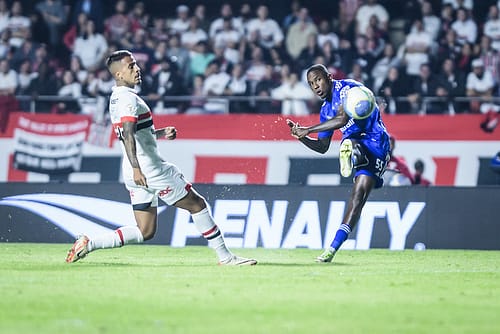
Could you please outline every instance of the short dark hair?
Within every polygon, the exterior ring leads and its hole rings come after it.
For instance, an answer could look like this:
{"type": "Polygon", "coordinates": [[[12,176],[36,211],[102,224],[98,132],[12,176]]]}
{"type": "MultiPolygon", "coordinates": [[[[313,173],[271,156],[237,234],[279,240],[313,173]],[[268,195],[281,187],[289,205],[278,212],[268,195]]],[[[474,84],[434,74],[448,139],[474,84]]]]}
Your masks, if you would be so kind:
{"type": "Polygon", "coordinates": [[[329,74],[329,72],[325,65],[321,64],[315,64],[311,66],[307,69],[306,75],[308,76],[311,72],[317,71],[321,72],[326,76],[330,75],[329,74]]]}
{"type": "Polygon", "coordinates": [[[112,63],[119,61],[128,56],[132,56],[132,54],[130,51],[126,50],[119,50],[115,51],[109,55],[106,61],[106,64],[108,68],[110,67],[112,63]]]}

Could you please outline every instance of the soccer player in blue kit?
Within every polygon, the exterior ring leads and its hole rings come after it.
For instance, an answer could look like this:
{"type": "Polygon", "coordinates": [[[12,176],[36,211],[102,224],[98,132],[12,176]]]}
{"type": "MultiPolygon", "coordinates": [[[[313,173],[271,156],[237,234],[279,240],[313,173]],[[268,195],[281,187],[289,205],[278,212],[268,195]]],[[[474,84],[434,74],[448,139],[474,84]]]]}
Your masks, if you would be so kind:
{"type": "Polygon", "coordinates": [[[307,81],[312,91],[324,101],[320,111],[320,123],[307,127],[301,126],[295,122],[287,120],[292,135],[309,148],[320,153],[327,153],[335,129],[339,129],[342,133],[342,139],[339,152],[340,168],[342,177],[349,177],[355,168],[354,183],[346,211],[341,224],[331,244],[321,255],[316,258],[316,262],[330,262],[355,226],[360,218],[362,209],[372,189],[382,187],[383,183],[382,175],[390,158],[389,153],[390,146],[388,133],[381,118],[380,110],[376,105],[370,116],[364,119],[355,119],[350,117],[344,112],[342,104],[347,92],[352,87],[363,85],[358,82],[350,79],[342,80],[333,80],[326,67],[321,64],[316,64],[307,69],[307,81]],[[309,133],[318,133],[317,139],[309,137],[309,133]]]}

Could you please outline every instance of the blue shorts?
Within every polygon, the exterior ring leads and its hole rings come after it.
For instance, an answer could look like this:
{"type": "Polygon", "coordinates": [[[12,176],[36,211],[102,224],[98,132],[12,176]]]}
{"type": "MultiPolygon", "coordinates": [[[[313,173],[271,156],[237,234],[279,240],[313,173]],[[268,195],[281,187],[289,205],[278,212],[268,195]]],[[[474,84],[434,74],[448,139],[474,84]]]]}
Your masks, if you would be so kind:
{"type": "Polygon", "coordinates": [[[379,188],[383,186],[383,179],[382,177],[385,171],[387,165],[390,159],[390,155],[389,153],[390,149],[389,136],[385,134],[380,140],[370,139],[369,138],[360,140],[352,139],[363,146],[368,162],[366,165],[355,167],[355,172],[354,179],[359,175],[367,175],[375,178],[376,182],[375,188],[379,188]]]}

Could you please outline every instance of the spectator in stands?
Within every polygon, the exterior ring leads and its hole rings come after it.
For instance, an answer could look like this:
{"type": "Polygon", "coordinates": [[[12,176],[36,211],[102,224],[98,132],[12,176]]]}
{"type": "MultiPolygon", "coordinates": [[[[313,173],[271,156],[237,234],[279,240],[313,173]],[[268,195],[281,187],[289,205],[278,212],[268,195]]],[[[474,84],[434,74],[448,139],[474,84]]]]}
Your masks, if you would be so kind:
{"type": "Polygon", "coordinates": [[[204,75],[207,67],[209,63],[215,59],[215,53],[211,52],[208,45],[206,41],[200,41],[193,50],[189,53],[190,59],[190,77],[193,77],[197,75],[204,75]]]}
{"type": "Polygon", "coordinates": [[[83,11],[78,15],[76,23],[72,24],[68,30],[64,33],[63,38],[63,42],[69,51],[73,52],[76,38],[81,37],[85,34],[88,17],[83,11]]]}
{"type": "Polygon", "coordinates": [[[180,34],[188,30],[189,28],[190,23],[189,16],[189,7],[185,5],[179,5],[176,9],[177,17],[171,22],[169,27],[170,29],[170,33],[175,34],[180,34]]]}
{"type": "Polygon", "coordinates": [[[319,47],[322,48],[323,46],[326,42],[330,42],[332,49],[338,49],[339,45],[339,38],[337,35],[331,28],[330,22],[326,19],[322,19],[319,24],[317,38],[319,47]]]}
{"type": "Polygon", "coordinates": [[[112,91],[112,87],[116,84],[110,73],[107,69],[101,69],[96,71],[94,76],[88,78],[87,82],[88,82],[86,90],[91,97],[103,97],[108,98],[112,91]]]}
{"type": "Polygon", "coordinates": [[[127,41],[125,47],[133,53],[136,60],[143,63],[145,67],[140,68],[146,73],[150,73],[151,67],[153,64],[154,54],[154,50],[149,46],[153,43],[148,43],[148,35],[144,29],[137,29],[133,34],[131,41],[127,41]]]}
{"type": "MultiPolygon", "coordinates": [[[[236,97],[244,97],[248,96],[248,92],[249,86],[244,71],[242,64],[238,63],[232,65],[231,72],[231,76],[229,81],[224,91],[224,95],[236,97]]],[[[232,99],[234,100],[230,100],[229,113],[245,113],[249,111],[248,101],[240,100],[236,100],[232,99]]]]}
{"type": "Polygon", "coordinates": [[[500,52],[500,24],[499,5],[490,5],[487,18],[483,26],[483,34],[491,39],[491,44],[493,48],[498,52],[500,52]]]}
{"type": "Polygon", "coordinates": [[[306,84],[299,80],[298,74],[292,71],[287,79],[278,87],[272,90],[271,97],[281,101],[281,114],[285,116],[305,116],[310,114],[308,103],[314,96],[310,88],[306,84]]]}
{"type": "Polygon", "coordinates": [[[23,9],[21,1],[14,1],[11,6],[11,15],[9,18],[8,28],[11,32],[10,45],[15,48],[20,47],[26,38],[30,37],[31,21],[28,17],[23,15],[23,9]]]}
{"type": "Polygon", "coordinates": [[[490,71],[493,77],[494,83],[494,88],[493,95],[498,96],[500,92],[500,52],[492,47],[492,42],[489,36],[483,35],[480,39],[480,43],[475,46],[478,50],[473,53],[477,56],[475,57],[482,59],[486,70],[490,71]]]}
{"type": "Polygon", "coordinates": [[[11,66],[17,69],[19,68],[20,64],[26,60],[28,60],[31,62],[35,62],[36,58],[36,51],[40,45],[32,40],[33,39],[29,38],[24,41],[20,47],[15,50],[12,56],[11,61],[11,66]]]}
{"type": "Polygon", "coordinates": [[[393,46],[391,43],[387,43],[384,48],[383,56],[375,63],[371,71],[372,85],[371,87],[374,92],[378,93],[383,83],[386,78],[390,68],[395,67],[399,67],[401,64],[401,60],[396,54],[393,46]]]}
{"type": "Polygon", "coordinates": [[[131,23],[129,18],[127,14],[127,2],[124,0],[118,0],[115,5],[113,15],[107,18],[104,23],[105,27],[104,35],[109,43],[115,43],[121,46],[122,40],[127,39],[131,30],[131,23]]]}
{"type": "Polygon", "coordinates": [[[181,38],[181,45],[188,50],[192,50],[198,42],[203,41],[208,41],[208,34],[203,30],[199,26],[199,22],[197,16],[192,16],[189,20],[189,28],[185,31],[180,34],[181,38]]]}
{"type": "Polygon", "coordinates": [[[231,19],[232,27],[240,32],[241,35],[243,35],[244,31],[242,24],[242,20],[236,19],[233,15],[233,11],[231,5],[228,3],[223,3],[220,10],[220,17],[219,17],[211,22],[209,30],[209,36],[210,40],[214,39],[217,32],[223,29],[224,19],[231,19]]]}
{"type": "Polygon", "coordinates": [[[466,105],[462,102],[457,101],[453,98],[457,97],[461,97],[465,96],[465,84],[466,78],[465,74],[459,71],[456,71],[454,61],[449,58],[444,60],[440,71],[438,75],[438,79],[445,85],[447,90],[449,93],[448,108],[449,114],[461,113],[466,109],[466,105]]]}
{"type": "Polygon", "coordinates": [[[350,27],[354,30],[355,20],[356,14],[360,6],[363,5],[364,0],[339,0],[339,10],[338,21],[339,19],[338,26],[344,28],[350,27]]]}
{"type": "Polygon", "coordinates": [[[436,60],[438,64],[442,64],[445,59],[452,59],[455,63],[460,56],[462,46],[456,41],[456,32],[450,28],[446,33],[445,37],[440,40],[437,51],[436,60]]]}
{"type": "Polygon", "coordinates": [[[73,53],[81,59],[84,68],[89,71],[93,71],[101,66],[108,49],[108,44],[103,35],[95,31],[95,24],[92,20],[88,20],[87,23],[85,33],[80,37],[76,38],[73,53]]]}
{"type": "Polygon", "coordinates": [[[431,1],[425,0],[420,2],[422,16],[422,20],[424,29],[431,37],[434,42],[437,42],[439,34],[441,27],[441,19],[435,15],[431,1]]]}
{"type": "Polygon", "coordinates": [[[485,114],[498,111],[498,106],[495,105],[490,101],[493,94],[494,85],[495,85],[491,72],[485,69],[483,59],[477,58],[472,61],[472,71],[467,75],[466,84],[466,96],[474,98],[481,98],[477,99],[471,100],[470,105],[470,112],[474,113],[478,113],[480,112],[485,114]]]}
{"type": "Polygon", "coordinates": [[[63,3],[59,0],[42,0],[37,3],[35,7],[36,11],[40,14],[47,28],[48,28],[49,36],[48,42],[52,47],[57,48],[61,43],[62,31],[67,21],[66,9],[64,7],[63,3]]]}
{"type": "Polygon", "coordinates": [[[250,95],[255,95],[256,90],[256,86],[259,81],[263,79],[267,71],[262,48],[258,46],[253,48],[251,55],[251,59],[245,64],[246,71],[245,75],[249,81],[250,87],[250,95]]]}
{"type": "Polygon", "coordinates": [[[0,34],[8,27],[10,14],[7,2],[7,0],[0,0],[0,34]]]}
{"type": "Polygon", "coordinates": [[[129,11],[128,16],[131,26],[131,31],[133,34],[136,30],[141,29],[145,30],[149,27],[150,19],[150,15],[146,10],[144,2],[140,1],[135,2],[134,6],[130,12],[129,11]]]}
{"type": "Polygon", "coordinates": [[[32,67],[33,71],[38,71],[40,64],[44,62],[48,62],[50,66],[54,67],[58,65],[58,61],[51,57],[49,57],[47,49],[47,45],[43,44],[39,44],[36,48],[34,57],[31,61],[32,63],[32,67]]]}
{"type": "Polygon", "coordinates": [[[80,107],[78,99],[82,96],[82,87],[80,83],[76,81],[73,74],[74,73],[69,70],[64,71],[62,85],[59,87],[57,95],[60,97],[69,98],[60,101],[54,106],[56,106],[53,112],[60,113],[80,113],[80,107]]]}
{"type": "Polygon", "coordinates": [[[232,45],[234,49],[239,42],[242,36],[239,31],[232,26],[232,19],[228,17],[223,19],[223,24],[221,29],[218,29],[212,39],[214,47],[225,47],[228,45],[232,45]]]}
{"type": "Polygon", "coordinates": [[[152,37],[153,38],[155,43],[164,42],[168,41],[169,37],[169,34],[165,18],[161,16],[154,16],[152,20],[152,26],[148,28],[148,35],[152,37]]]}
{"type": "Polygon", "coordinates": [[[184,90],[183,81],[179,74],[177,66],[169,58],[164,58],[160,64],[160,69],[153,75],[151,88],[148,97],[153,102],[152,107],[155,113],[162,114],[168,113],[166,114],[179,113],[181,101],[170,101],[167,99],[163,99],[164,96],[186,95],[186,91],[184,90]]]}
{"type": "Polygon", "coordinates": [[[0,62],[0,96],[13,96],[16,91],[18,86],[17,73],[14,69],[11,68],[7,59],[2,59],[0,62]]]}
{"type": "Polygon", "coordinates": [[[203,93],[203,88],[204,78],[203,74],[194,76],[192,85],[189,89],[189,93],[191,96],[189,107],[185,111],[186,114],[204,114],[207,112],[204,108],[205,101],[206,99],[203,93]]]}
{"type": "Polygon", "coordinates": [[[416,19],[412,26],[411,32],[407,36],[404,45],[404,60],[406,67],[406,74],[412,78],[419,77],[421,65],[430,62],[429,52],[430,53],[433,41],[431,35],[423,29],[424,27],[421,19],[416,19]]]}
{"type": "MultiPolygon", "coordinates": [[[[273,114],[280,113],[280,108],[279,104],[271,100],[271,91],[280,84],[274,80],[273,75],[274,71],[272,65],[266,65],[264,68],[264,73],[261,79],[256,83],[253,95],[262,98],[254,103],[255,112],[261,114],[273,114]]],[[[285,65],[282,67],[282,71],[289,67],[285,65]]]]}
{"type": "Polygon", "coordinates": [[[201,3],[196,5],[194,10],[193,12],[193,16],[197,17],[199,24],[199,26],[203,31],[208,32],[209,30],[210,22],[206,15],[206,6],[201,3]]]}
{"type": "Polygon", "coordinates": [[[208,96],[204,107],[207,113],[214,114],[224,113],[228,111],[227,100],[219,98],[224,95],[225,90],[231,79],[228,73],[220,69],[220,63],[217,61],[212,61],[207,67],[205,73],[205,78],[202,91],[204,96],[208,96]]]}
{"type": "Polygon", "coordinates": [[[358,64],[362,67],[362,71],[366,73],[370,73],[375,63],[376,59],[374,55],[370,51],[368,48],[368,40],[366,35],[358,35],[355,40],[355,47],[349,59],[343,58],[342,61],[344,65],[343,69],[346,73],[350,73],[352,71],[354,64],[358,64]]]}
{"type": "Polygon", "coordinates": [[[236,26],[241,36],[247,36],[248,30],[248,25],[250,21],[252,18],[252,9],[249,3],[247,2],[243,2],[240,7],[239,16],[235,18],[235,22],[237,22],[236,26]]]}
{"type": "Polygon", "coordinates": [[[462,7],[457,9],[456,16],[456,20],[452,23],[451,27],[457,34],[457,42],[461,44],[468,43],[475,44],[477,37],[477,25],[473,19],[471,18],[469,14],[465,8],[462,7]]]}
{"type": "MultiPolygon", "coordinates": [[[[315,58],[321,54],[321,48],[318,46],[316,33],[313,32],[308,36],[306,45],[302,49],[297,57],[295,62],[297,65],[296,67],[301,69],[308,67],[312,65],[315,58]]],[[[294,26],[294,24],[290,29],[291,32],[294,26]]]]}
{"type": "Polygon", "coordinates": [[[273,76],[275,76],[276,77],[281,70],[283,66],[287,65],[292,63],[287,53],[281,48],[273,48],[269,50],[270,59],[268,63],[272,66],[273,70],[273,76]]]}
{"type": "Polygon", "coordinates": [[[449,5],[455,10],[459,10],[457,9],[463,8],[468,12],[472,12],[474,4],[474,0],[442,0],[442,5],[449,5]]]}
{"type": "Polygon", "coordinates": [[[440,16],[440,20],[441,24],[440,29],[438,36],[438,40],[441,42],[445,37],[450,30],[454,30],[451,27],[454,21],[454,10],[451,4],[444,4],[441,8],[440,16]]]}
{"type": "Polygon", "coordinates": [[[11,57],[13,52],[12,53],[12,48],[9,42],[11,34],[10,30],[8,29],[4,29],[0,34],[0,59],[3,59],[11,57]]]}
{"type": "MultiPolygon", "coordinates": [[[[298,60],[299,57],[304,49],[309,49],[307,53],[314,52],[318,53],[319,48],[317,45],[317,40],[313,41],[310,40],[313,36],[316,40],[318,31],[315,24],[309,19],[309,13],[308,8],[302,7],[299,12],[298,20],[289,27],[286,39],[286,48],[292,59],[298,60]],[[311,50],[312,48],[316,50],[311,50]]],[[[301,65],[299,60],[299,67],[301,65]]]]}
{"type": "Polygon", "coordinates": [[[420,66],[420,75],[413,80],[413,84],[410,93],[408,97],[411,104],[412,112],[420,114],[441,114],[448,110],[447,105],[447,98],[449,94],[444,83],[440,82],[438,77],[432,73],[430,65],[431,64],[425,63],[420,66]],[[428,98],[433,98],[435,97],[442,98],[437,101],[430,100],[429,102],[428,98]]]}
{"type": "MultiPolygon", "coordinates": [[[[30,60],[26,59],[20,64],[18,73],[17,74],[17,79],[18,85],[16,90],[15,95],[29,95],[29,89],[31,82],[37,75],[37,74],[33,72],[31,68],[31,64],[30,60]]],[[[26,104],[22,109],[25,110],[29,110],[29,102],[27,106],[26,104]]]]}
{"type": "Polygon", "coordinates": [[[275,20],[269,17],[269,11],[268,7],[264,5],[260,5],[257,9],[257,18],[252,19],[248,24],[248,32],[249,36],[247,38],[254,41],[259,45],[267,49],[277,47],[281,47],[284,39],[283,33],[280,27],[275,20]]]}
{"type": "MultiPolygon", "coordinates": [[[[367,48],[368,53],[374,58],[374,61],[380,59],[383,53],[386,43],[384,39],[377,33],[376,33],[374,29],[375,29],[376,25],[369,25],[366,30],[367,48]]],[[[374,16],[372,16],[372,18],[377,18],[374,16]]]]}
{"type": "Polygon", "coordinates": [[[398,99],[402,97],[406,98],[410,90],[408,84],[407,85],[408,80],[404,77],[404,70],[402,74],[398,67],[393,67],[389,68],[388,72],[387,77],[382,84],[378,93],[383,99],[387,105],[385,109],[387,113],[392,114],[408,114],[411,110],[407,101],[398,99]]]}
{"type": "Polygon", "coordinates": [[[395,155],[396,141],[395,137],[391,135],[390,140],[390,160],[383,175],[384,183],[390,186],[407,186],[413,184],[413,176],[407,164],[404,159],[395,155]]]}
{"type": "Polygon", "coordinates": [[[96,30],[102,32],[104,28],[104,16],[103,4],[102,0],[77,0],[72,7],[72,12],[71,25],[75,25],[79,20],[79,16],[83,13],[88,18],[92,20],[96,23],[96,30]]]}
{"type": "Polygon", "coordinates": [[[473,56],[473,45],[469,43],[464,43],[461,47],[460,52],[458,56],[455,61],[456,69],[466,74],[468,74],[471,70],[471,63],[474,57],[473,56]]]}
{"type": "Polygon", "coordinates": [[[348,73],[346,77],[353,80],[363,83],[365,86],[370,87],[372,86],[370,81],[370,77],[368,73],[364,71],[364,67],[362,66],[362,62],[358,61],[352,64],[352,67],[350,72],[348,73]]]}
{"type": "Polygon", "coordinates": [[[420,159],[419,159],[415,161],[414,166],[415,172],[413,176],[413,185],[430,186],[431,182],[423,176],[425,166],[424,162],[420,159]]]}
{"type": "MultiPolygon", "coordinates": [[[[44,61],[40,63],[37,69],[38,76],[32,80],[30,86],[28,90],[32,98],[36,100],[38,96],[50,96],[57,95],[58,88],[54,73],[54,69],[50,67],[48,61],[44,61]]],[[[53,102],[51,101],[36,101],[36,112],[45,113],[50,112],[52,108],[53,102]]]]}
{"type": "MultiPolygon", "coordinates": [[[[179,70],[179,72],[184,79],[184,82],[189,82],[192,80],[190,64],[191,59],[190,52],[185,48],[181,46],[180,41],[180,37],[177,35],[171,35],[168,41],[168,45],[166,53],[167,57],[173,61],[175,61],[179,70]]],[[[194,49],[193,54],[197,51],[194,49]]],[[[204,70],[199,73],[203,74],[204,70]]]]}
{"type": "Polygon", "coordinates": [[[80,83],[83,87],[87,84],[88,74],[89,74],[87,70],[83,67],[82,63],[79,57],[75,55],[72,55],[70,59],[69,70],[72,71],[74,77],[76,81],[80,83]]]}
{"type": "Polygon", "coordinates": [[[366,18],[371,18],[374,14],[378,19],[379,27],[382,31],[387,32],[388,30],[389,15],[385,7],[376,0],[366,0],[366,2],[358,8],[355,19],[356,21],[356,33],[362,35],[366,34],[366,29],[369,24],[369,20],[366,18]]]}
{"type": "Polygon", "coordinates": [[[292,24],[296,23],[299,19],[300,13],[300,11],[302,7],[300,0],[292,0],[290,4],[290,11],[285,17],[283,20],[282,25],[283,31],[288,34],[288,30],[292,24]]]}

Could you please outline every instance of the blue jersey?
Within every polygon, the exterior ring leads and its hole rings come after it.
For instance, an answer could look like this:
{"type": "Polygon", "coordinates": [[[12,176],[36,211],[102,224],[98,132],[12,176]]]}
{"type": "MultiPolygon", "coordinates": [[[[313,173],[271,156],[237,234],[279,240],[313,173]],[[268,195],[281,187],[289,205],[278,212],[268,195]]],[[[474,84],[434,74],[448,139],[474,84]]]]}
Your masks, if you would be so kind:
{"type": "MultiPolygon", "coordinates": [[[[382,120],[378,106],[376,104],[375,109],[369,117],[361,120],[350,118],[345,126],[339,129],[342,133],[342,140],[347,139],[351,139],[363,145],[368,152],[368,157],[370,161],[369,165],[356,168],[356,172],[355,177],[360,174],[365,174],[373,176],[377,179],[377,188],[382,186],[383,182],[381,178],[389,158],[390,143],[389,145],[389,136],[382,120]]],[[[331,101],[325,100],[321,106],[320,115],[320,122],[322,123],[331,119],[337,115],[339,107],[342,104],[347,92],[351,87],[362,86],[362,83],[349,79],[343,80],[333,80],[332,95],[331,101]]],[[[329,138],[333,135],[334,130],[318,132],[318,139],[329,138]]]]}

